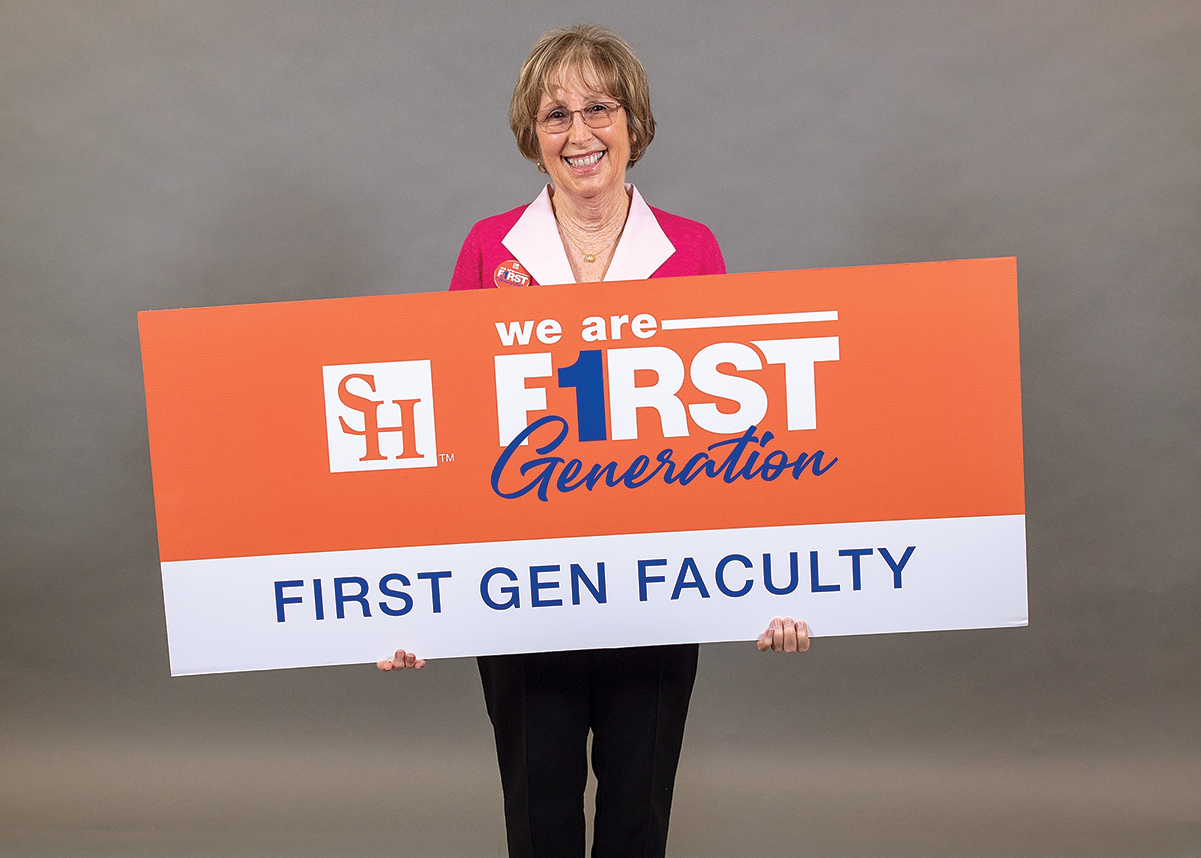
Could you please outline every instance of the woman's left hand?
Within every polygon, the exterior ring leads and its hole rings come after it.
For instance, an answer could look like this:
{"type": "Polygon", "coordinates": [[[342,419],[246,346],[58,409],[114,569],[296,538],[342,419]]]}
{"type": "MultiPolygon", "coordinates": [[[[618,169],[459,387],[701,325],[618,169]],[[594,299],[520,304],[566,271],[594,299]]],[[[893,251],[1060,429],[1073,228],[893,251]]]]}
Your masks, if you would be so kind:
{"type": "Polygon", "coordinates": [[[782,619],[776,616],[771,624],[759,638],[755,644],[760,652],[769,651],[791,653],[808,651],[810,642],[807,624],[802,620],[793,621],[789,616],[782,619]]]}

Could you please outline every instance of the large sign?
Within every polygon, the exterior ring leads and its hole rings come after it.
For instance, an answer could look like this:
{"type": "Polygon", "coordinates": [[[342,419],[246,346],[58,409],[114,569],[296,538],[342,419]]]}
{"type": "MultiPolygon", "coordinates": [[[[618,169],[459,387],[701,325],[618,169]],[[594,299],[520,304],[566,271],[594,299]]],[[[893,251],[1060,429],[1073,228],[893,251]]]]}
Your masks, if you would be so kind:
{"type": "Polygon", "coordinates": [[[148,312],[139,315],[171,667],[178,674],[374,661],[401,647],[427,657],[756,638],[775,616],[804,617],[815,636],[1024,625],[1027,619],[1016,273],[1013,258],[456,293],[435,293],[148,312]]]}

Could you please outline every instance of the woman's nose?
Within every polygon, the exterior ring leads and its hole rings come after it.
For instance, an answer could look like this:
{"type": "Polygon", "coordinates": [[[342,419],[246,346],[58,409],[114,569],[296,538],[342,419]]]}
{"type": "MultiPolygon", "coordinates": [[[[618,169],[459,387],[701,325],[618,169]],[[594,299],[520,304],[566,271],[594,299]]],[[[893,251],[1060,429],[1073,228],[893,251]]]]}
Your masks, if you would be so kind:
{"type": "Polygon", "coordinates": [[[572,113],[572,123],[569,130],[569,139],[574,143],[584,140],[587,140],[593,136],[592,129],[587,126],[583,119],[582,111],[576,111],[572,113]]]}

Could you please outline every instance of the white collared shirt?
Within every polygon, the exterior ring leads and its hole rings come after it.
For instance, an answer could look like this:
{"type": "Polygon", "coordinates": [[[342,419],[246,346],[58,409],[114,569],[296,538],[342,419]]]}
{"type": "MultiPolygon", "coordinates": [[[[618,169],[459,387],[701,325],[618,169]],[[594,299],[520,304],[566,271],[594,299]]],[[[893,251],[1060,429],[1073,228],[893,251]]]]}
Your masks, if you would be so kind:
{"type": "MultiPolygon", "coordinates": [[[[570,266],[550,201],[550,188],[548,184],[534,202],[530,204],[502,240],[503,244],[539,284],[545,286],[576,283],[570,266]]],[[[603,280],[608,281],[648,279],[676,250],[663,231],[650,208],[632,183],[625,186],[632,196],[626,223],[603,280]]]]}

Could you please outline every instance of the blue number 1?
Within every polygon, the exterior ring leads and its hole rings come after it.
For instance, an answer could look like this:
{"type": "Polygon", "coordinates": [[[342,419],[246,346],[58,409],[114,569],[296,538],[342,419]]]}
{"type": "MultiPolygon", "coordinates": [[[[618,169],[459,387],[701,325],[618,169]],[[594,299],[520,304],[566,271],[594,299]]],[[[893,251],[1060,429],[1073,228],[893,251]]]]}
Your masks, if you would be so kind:
{"type": "Polygon", "coordinates": [[[603,350],[581,350],[577,360],[573,365],[559,369],[557,376],[559,388],[574,388],[576,392],[577,418],[579,438],[580,442],[607,440],[607,424],[604,391],[603,350]]]}

